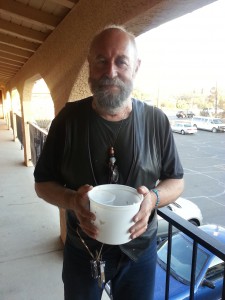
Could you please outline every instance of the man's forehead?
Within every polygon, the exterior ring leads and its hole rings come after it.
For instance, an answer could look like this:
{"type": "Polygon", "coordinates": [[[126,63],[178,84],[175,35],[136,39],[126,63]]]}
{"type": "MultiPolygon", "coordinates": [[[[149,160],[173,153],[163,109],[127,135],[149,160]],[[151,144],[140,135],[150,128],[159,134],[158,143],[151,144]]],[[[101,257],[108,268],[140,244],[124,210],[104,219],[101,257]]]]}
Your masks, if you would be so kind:
{"type": "Polygon", "coordinates": [[[132,44],[130,38],[127,33],[117,29],[112,29],[104,31],[94,38],[93,42],[91,44],[90,50],[92,51],[101,47],[102,48],[106,48],[115,49],[115,50],[124,48],[124,52],[128,47],[132,47],[132,44]]]}
{"type": "Polygon", "coordinates": [[[99,44],[92,48],[90,52],[90,56],[93,58],[106,58],[115,57],[123,59],[133,59],[134,57],[134,49],[130,43],[115,43],[111,44],[105,43],[107,44],[99,44]]]}

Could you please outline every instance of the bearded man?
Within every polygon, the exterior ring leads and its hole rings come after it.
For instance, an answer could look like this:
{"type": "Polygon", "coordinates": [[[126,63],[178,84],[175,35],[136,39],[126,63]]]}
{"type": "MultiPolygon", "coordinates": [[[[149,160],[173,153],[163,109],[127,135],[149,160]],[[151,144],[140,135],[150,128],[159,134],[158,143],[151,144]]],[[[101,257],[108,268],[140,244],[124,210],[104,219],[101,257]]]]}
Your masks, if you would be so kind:
{"type": "Polygon", "coordinates": [[[106,282],[111,281],[111,292],[114,300],[152,300],[154,296],[154,288],[156,256],[157,208],[165,206],[177,199],[183,191],[183,171],[167,117],[162,111],[132,98],[133,83],[140,65],[134,36],[122,27],[118,26],[109,26],[95,36],[91,43],[88,55],[89,71],[89,84],[93,96],[66,105],[53,121],[43,150],[34,172],[35,180],[35,188],[38,196],[51,204],[66,209],[67,229],[67,236],[64,249],[63,276],[65,300],[94,300],[101,299],[103,289],[106,282]],[[98,236],[98,229],[93,223],[95,216],[89,209],[89,201],[87,193],[95,186],[109,183],[115,183],[135,188],[143,197],[139,212],[133,217],[134,224],[130,229],[130,242],[120,245],[104,245],[96,240],[98,236]],[[99,282],[100,276],[93,273],[94,263],[99,264],[104,263],[104,280],[99,282]]]}

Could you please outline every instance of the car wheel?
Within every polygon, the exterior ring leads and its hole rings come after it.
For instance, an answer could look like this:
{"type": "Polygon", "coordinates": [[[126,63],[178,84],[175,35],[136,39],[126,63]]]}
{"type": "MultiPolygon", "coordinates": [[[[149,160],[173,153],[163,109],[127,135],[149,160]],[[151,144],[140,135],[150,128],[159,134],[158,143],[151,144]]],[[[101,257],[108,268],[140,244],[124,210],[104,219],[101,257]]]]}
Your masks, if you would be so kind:
{"type": "Polygon", "coordinates": [[[212,132],[215,133],[217,132],[217,129],[216,128],[212,128],[212,132]]]}
{"type": "Polygon", "coordinates": [[[185,134],[184,130],[181,130],[181,134],[184,135],[185,134]]]}
{"type": "Polygon", "coordinates": [[[199,226],[198,222],[195,220],[189,220],[189,222],[195,226],[199,226]]]}

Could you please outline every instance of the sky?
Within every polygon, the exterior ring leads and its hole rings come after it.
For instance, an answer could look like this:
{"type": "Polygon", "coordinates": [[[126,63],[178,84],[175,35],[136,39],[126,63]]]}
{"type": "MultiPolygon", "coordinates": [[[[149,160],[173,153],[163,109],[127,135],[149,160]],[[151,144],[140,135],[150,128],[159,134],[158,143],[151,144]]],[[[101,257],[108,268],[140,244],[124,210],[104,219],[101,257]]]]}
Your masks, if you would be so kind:
{"type": "Polygon", "coordinates": [[[196,11],[162,25],[136,38],[140,56],[142,63],[136,81],[136,87],[145,92],[157,92],[168,94],[205,89],[204,93],[210,92],[211,87],[215,87],[225,89],[225,0],[219,0],[196,11]]]}

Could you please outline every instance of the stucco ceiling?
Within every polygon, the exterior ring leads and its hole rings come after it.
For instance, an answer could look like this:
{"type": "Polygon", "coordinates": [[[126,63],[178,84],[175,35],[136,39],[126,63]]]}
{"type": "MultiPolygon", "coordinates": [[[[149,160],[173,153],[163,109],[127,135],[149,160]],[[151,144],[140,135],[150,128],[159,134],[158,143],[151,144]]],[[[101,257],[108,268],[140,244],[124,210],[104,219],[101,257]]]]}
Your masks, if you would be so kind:
{"type": "Polygon", "coordinates": [[[70,11],[80,0],[0,0],[0,82],[7,83],[21,68],[34,53],[44,42],[46,39],[60,23],[70,11]]]}

